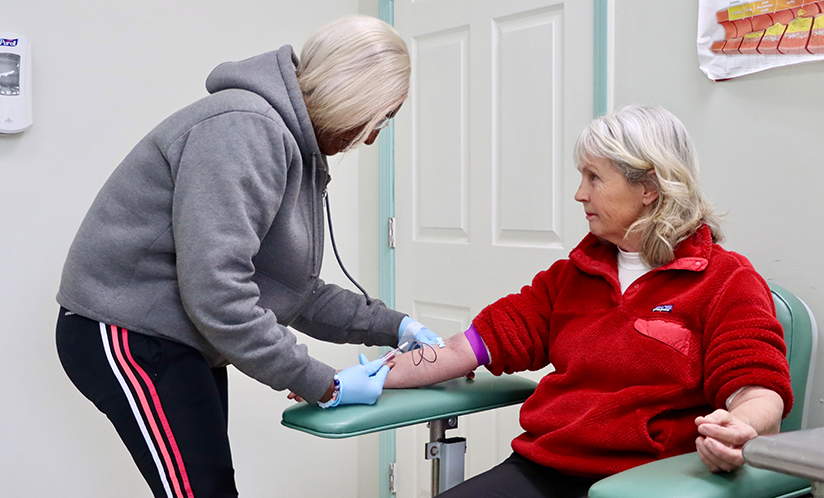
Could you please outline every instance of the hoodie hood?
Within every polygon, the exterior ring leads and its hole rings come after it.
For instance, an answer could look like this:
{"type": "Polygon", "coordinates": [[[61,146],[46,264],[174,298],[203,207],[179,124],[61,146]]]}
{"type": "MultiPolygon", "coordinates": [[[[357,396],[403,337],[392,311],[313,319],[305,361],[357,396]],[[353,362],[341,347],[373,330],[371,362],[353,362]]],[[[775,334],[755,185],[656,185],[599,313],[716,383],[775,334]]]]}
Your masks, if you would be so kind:
{"type": "Polygon", "coordinates": [[[326,158],[319,150],[312,124],[307,111],[295,72],[299,60],[290,45],[285,45],[278,50],[262,54],[245,60],[220,64],[211,72],[206,81],[206,90],[212,94],[229,89],[240,89],[252,92],[264,98],[281,117],[289,130],[297,141],[305,161],[311,161],[312,153],[321,158],[319,167],[327,172],[326,158]]]}

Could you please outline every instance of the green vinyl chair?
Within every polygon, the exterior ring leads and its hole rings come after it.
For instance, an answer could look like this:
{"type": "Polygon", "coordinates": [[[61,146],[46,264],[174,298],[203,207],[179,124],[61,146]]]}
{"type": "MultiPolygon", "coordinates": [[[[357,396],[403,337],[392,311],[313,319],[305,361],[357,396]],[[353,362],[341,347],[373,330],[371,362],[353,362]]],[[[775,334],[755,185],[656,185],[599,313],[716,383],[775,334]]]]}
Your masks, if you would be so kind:
{"type": "MultiPolygon", "coordinates": [[[[459,416],[521,403],[532,394],[536,386],[534,381],[515,375],[495,377],[487,372],[479,372],[473,380],[460,378],[423,388],[385,391],[374,406],[355,405],[326,410],[302,402],[283,411],[282,424],[287,427],[325,438],[344,438],[427,422],[430,428],[430,440],[426,449],[426,458],[433,460],[432,496],[463,481],[465,441],[461,438],[445,438],[445,430],[456,427],[459,416]]],[[[708,471],[695,452],[654,462],[614,475],[596,483],[590,491],[590,498],[788,498],[801,496],[809,492],[811,485],[807,480],[745,465],[731,474],[714,474],[708,471]]],[[[771,283],[778,318],[784,327],[795,399],[793,410],[782,423],[782,431],[798,430],[805,426],[807,405],[808,381],[812,380],[812,360],[815,356],[815,320],[806,305],[785,289],[771,283]]]]}

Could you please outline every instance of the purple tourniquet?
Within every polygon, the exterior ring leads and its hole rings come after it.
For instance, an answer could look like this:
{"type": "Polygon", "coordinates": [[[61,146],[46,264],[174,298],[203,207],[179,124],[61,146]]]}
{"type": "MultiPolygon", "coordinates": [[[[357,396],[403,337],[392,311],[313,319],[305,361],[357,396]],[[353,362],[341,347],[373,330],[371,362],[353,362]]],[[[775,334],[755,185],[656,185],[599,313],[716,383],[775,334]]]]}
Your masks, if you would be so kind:
{"type": "Polygon", "coordinates": [[[472,348],[479,365],[486,365],[490,363],[490,359],[485,345],[474,325],[471,325],[464,333],[472,348]]]}

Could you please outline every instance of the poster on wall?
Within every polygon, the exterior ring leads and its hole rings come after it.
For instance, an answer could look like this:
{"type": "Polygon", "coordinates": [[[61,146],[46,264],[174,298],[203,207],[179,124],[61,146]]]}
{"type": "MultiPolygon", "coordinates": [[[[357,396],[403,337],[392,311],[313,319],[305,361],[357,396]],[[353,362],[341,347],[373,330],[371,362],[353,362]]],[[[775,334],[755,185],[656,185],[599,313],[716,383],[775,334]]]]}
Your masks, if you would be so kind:
{"type": "Polygon", "coordinates": [[[824,0],[761,0],[750,2],[723,0],[699,0],[698,30],[697,41],[700,69],[711,79],[716,81],[733,78],[772,68],[805,62],[824,61],[824,0]]]}

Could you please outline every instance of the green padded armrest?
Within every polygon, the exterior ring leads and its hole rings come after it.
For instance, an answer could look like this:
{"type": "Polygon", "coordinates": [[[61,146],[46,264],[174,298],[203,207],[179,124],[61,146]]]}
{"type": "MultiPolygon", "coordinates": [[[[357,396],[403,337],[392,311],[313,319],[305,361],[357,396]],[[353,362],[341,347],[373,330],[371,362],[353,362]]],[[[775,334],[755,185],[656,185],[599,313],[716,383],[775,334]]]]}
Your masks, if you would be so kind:
{"type": "Polygon", "coordinates": [[[340,406],[333,409],[322,409],[304,402],[284,410],[281,423],[287,427],[325,438],[345,438],[385,430],[522,403],[536,388],[536,382],[516,375],[507,375],[496,377],[487,372],[478,372],[473,380],[463,378],[455,379],[423,388],[409,389],[385,389],[375,405],[354,405],[340,406]]]}
{"type": "Polygon", "coordinates": [[[606,478],[596,483],[589,491],[589,498],[773,498],[788,498],[801,496],[810,491],[810,482],[803,479],[753,467],[746,465],[730,473],[711,473],[701,461],[696,452],[665,459],[637,467],[606,478]]]}

